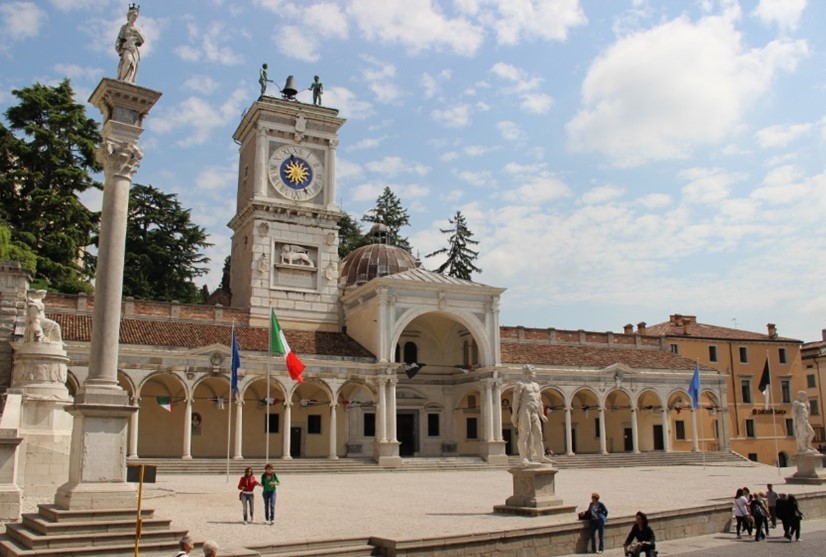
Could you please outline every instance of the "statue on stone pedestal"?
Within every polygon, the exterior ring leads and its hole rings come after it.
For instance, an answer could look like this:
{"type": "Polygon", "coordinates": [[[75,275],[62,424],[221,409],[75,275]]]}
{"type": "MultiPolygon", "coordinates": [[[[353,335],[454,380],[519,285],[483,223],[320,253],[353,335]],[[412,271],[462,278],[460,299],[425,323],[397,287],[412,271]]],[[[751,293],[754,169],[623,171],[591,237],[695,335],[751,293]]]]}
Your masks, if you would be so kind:
{"type": "Polygon", "coordinates": [[[319,75],[314,76],[314,82],[307,89],[312,91],[313,104],[321,106],[321,99],[323,92],[323,85],[320,81],[319,75]]]}
{"type": "Polygon", "coordinates": [[[259,95],[264,96],[267,88],[267,83],[275,83],[268,78],[268,66],[265,62],[259,72],[259,82],[261,91],[259,95]]]}
{"type": "Polygon", "coordinates": [[[60,326],[58,323],[45,317],[45,305],[43,301],[46,295],[46,290],[29,290],[28,295],[26,313],[26,320],[23,338],[24,342],[62,343],[62,334],[60,326]]]}
{"type": "Polygon", "coordinates": [[[518,433],[518,449],[523,465],[531,462],[548,463],[553,462],[545,456],[544,443],[542,436],[542,425],[547,419],[544,414],[539,385],[534,380],[536,375],[534,367],[530,365],[523,365],[523,377],[515,386],[513,395],[512,416],[512,422],[518,433]]]}
{"type": "Polygon", "coordinates": [[[140,57],[139,47],[143,45],[145,41],[143,33],[135,24],[139,14],[139,8],[136,4],[132,3],[129,7],[127,14],[127,23],[122,26],[118,34],[115,45],[116,51],[120,57],[120,61],[118,66],[117,79],[124,82],[135,83],[140,57]]]}
{"type": "Polygon", "coordinates": [[[797,400],[793,401],[792,406],[792,410],[798,454],[810,454],[817,453],[816,449],[812,447],[811,443],[815,435],[813,428],[808,422],[809,412],[809,406],[806,391],[799,391],[797,400]]]}

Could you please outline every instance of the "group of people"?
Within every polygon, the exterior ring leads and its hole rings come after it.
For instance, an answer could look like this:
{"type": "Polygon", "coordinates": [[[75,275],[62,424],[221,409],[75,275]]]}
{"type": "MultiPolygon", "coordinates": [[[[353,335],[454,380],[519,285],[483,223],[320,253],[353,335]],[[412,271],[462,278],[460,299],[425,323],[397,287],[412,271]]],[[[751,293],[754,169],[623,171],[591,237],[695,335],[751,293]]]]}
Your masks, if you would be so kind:
{"type": "Polygon", "coordinates": [[[775,528],[779,518],[783,527],[783,535],[788,541],[800,539],[802,514],[799,509],[798,502],[794,495],[788,494],[779,494],[773,490],[772,484],[767,484],[767,492],[751,493],[747,487],[737,489],[734,501],[734,514],[736,521],[736,532],[737,538],[741,538],[741,532],[746,531],[750,537],[754,531],[754,541],[764,540],[769,533],[770,527],[775,528]]]}
{"type": "MultiPolygon", "coordinates": [[[[654,557],[656,553],[656,545],[655,534],[649,524],[647,515],[639,510],[635,516],[635,522],[623,544],[624,554],[629,557],[637,557],[644,553],[646,557],[654,557]]],[[[580,519],[589,521],[591,552],[596,553],[604,553],[604,531],[608,516],[608,510],[604,503],[600,501],[600,495],[595,492],[591,494],[591,499],[587,509],[579,514],[580,519]]]]}
{"type": "Polygon", "coordinates": [[[243,516],[243,524],[254,522],[254,492],[256,487],[262,486],[265,516],[265,522],[270,525],[273,525],[274,521],[276,497],[276,489],[280,482],[271,464],[267,464],[259,482],[253,474],[252,468],[247,467],[244,474],[240,479],[238,484],[239,498],[242,504],[243,516]]]}
{"type": "MultiPolygon", "coordinates": [[[[180,550],[175,557],[190,557],[190,553],[194,548],[194,542],[191,536],[185,535],[180,539],[179,544],[180,550]]],[[[213,541],[205,541],[202,547],[204,553],[204,557],[218,557],[219,546],[213,541]]]]}

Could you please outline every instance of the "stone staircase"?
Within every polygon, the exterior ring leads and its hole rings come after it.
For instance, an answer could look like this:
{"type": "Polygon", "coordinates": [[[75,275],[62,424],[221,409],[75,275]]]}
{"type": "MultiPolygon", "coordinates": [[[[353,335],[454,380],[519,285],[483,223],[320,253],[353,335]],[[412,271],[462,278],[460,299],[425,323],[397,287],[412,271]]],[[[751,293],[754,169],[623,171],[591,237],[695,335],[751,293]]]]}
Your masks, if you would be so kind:
{"type": "MultiPolygon", "coordinates": [[[[382,469],[373,459],[359,458],[342,458],[335,460],[323,458],[301,458],[289,460],[270,459],[278,473],[301,474],[365,473],[387,471],[398,473],[415,471],[486,470],[493,468],[506,468],[520,463],[519,457],[511,457],[508,465],[491,465],[479,457],[464,456],[460,457],[421,457],[403,458],[403,466],[395,469],[382,469]]],[[[694,465],[735,465],[750,466],[756,464],[733,452],[716,451],[703,453],[683,452],[649,452],[637,454],[630,453],[560,455],[552,457],[559,469],[572,468],[591,468],[694,465]]],[[[227,472],[227,459],[194,459],[190,460],[157,458],[130,459],[129,464],[143,464],[157,466],[157,473],[164,475],[187,474],[221,474],[227,472]]],[[[229,460],[229,474],[239,477],[248,466],[257,471],[263,470],[265,463],[264,459],[229,460]]]]}
{"type": "MultiPolygon", "coordinates": [[[[7,524],[5,535],[0,536],[0,557],[130,556],[135,554],[136,509],[63,510],[51,505],[39,505],[39,513],[23,513],[21,522],[7,524]]],[[[188,531],[170,529],[171,520],[155,518],[153,509],[142,509],[140,548],[141,554],[148,556],[173,554],[178,547],[178,541],[188,531]]]]}
{"type": "Polygon", "coordinates": [[[382,554],[367,538],[354,538],[352,539],[337,539],[324,541],[289,543],[275,545],[253,546],[249,549],[259,552],[260,556],[273,557],[323,557],[327,556],[336,557],[370,557],[382,554]]]}

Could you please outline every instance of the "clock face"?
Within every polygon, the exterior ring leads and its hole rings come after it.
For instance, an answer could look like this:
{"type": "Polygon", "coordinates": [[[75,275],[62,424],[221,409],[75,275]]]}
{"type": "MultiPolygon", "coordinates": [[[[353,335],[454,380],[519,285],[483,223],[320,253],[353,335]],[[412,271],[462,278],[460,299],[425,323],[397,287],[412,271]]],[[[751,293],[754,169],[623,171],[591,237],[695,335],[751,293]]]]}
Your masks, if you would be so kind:
{"type": "Polygon", "coordinates": [[[268,168],[270,181],[278,192],[287,198],[299,201],[308,200],[316,196],[322,189],[324,184],[323,167],[318,157],[311,150],[298,146],[284,146],[275,150],[270,157],[268,168]]]}

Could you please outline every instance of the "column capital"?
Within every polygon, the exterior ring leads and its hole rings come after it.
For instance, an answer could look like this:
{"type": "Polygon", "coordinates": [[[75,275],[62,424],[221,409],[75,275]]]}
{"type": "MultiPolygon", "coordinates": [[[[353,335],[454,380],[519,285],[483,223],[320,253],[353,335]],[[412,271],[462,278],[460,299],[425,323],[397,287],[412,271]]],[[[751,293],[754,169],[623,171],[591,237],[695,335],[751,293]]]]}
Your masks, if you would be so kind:
{"type": "Polygon", "coordinates": [[[104,138],[98,147],[96,153],[96,157],[98,161],[104,168],[105,175],[110,176],[122,176],[131,180],[135,173],[143,157],[143,150],[134,142],[130,141],[118,140],[111,138],[104,138]]]}

